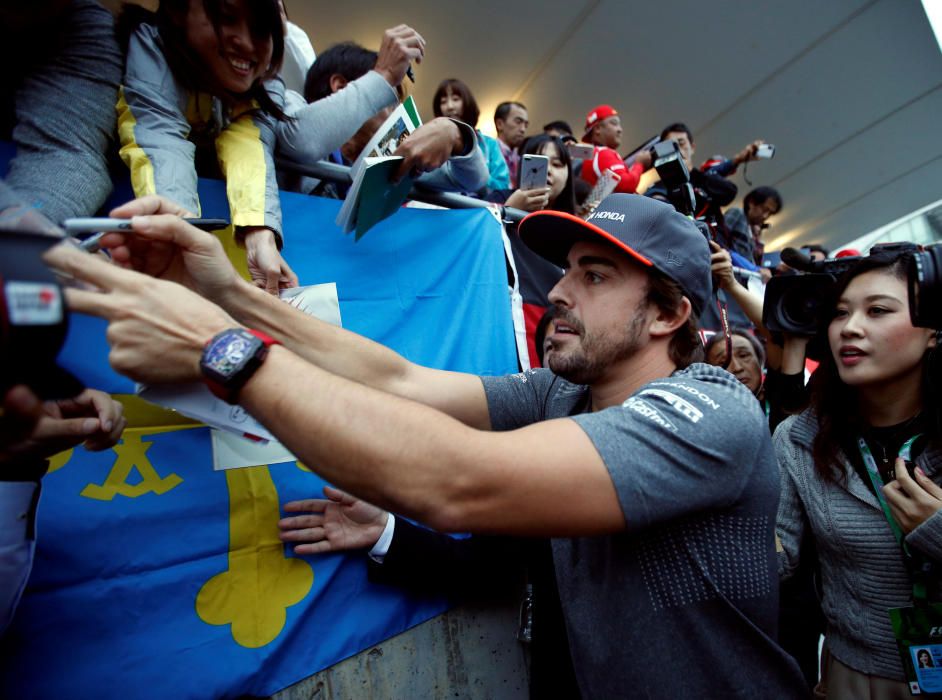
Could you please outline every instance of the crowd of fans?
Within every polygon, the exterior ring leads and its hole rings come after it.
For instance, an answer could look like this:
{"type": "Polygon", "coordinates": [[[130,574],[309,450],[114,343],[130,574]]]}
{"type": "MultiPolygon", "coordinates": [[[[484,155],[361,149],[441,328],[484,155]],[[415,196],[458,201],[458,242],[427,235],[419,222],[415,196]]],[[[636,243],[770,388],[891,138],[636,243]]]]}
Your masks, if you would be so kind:
{"type": "MultiPolygon", "coordinates": [[[[777,528],[782,592],[779,633],[782,646],[799,662],[805,683],[835,698],[902,698],[909,690],[888,611],[912,605],[913,579],[928,580],[928,597],[936,598],[935,563],[942,561],[940,423],[931,382],[938,377],[937,333],[910,324],[904,265],[900,253],[874,254],[854,264],[838,284],[818,366],[808,384],[807,337],[769,333],[763,323],[762,288],[773,275],[792,274],[785,266],[764,265],[764,232],[783,206],[783,196],[771,186],[754,187],[735,208],[737,167],[757,158],[762,141],[754,140],[731,158],[715,156],[697,165],[693,133],[682,121],[666,125],[658,140],[675,142],[689,177],[694,216],[710,240],[713,295],[699,314],[703,362],[725,369],[747,388],[767,418],[782,476],[777,528]],[[826,634],[823,677],[819,674],[818,644],[826,634]],[[895,458],[904,452],[918,467],[910,473],[895,458]],[[897,542],[886,520],[903,532],[897,542]]],[[[235,239],[243,247],[253,282],[274,295],[299,281],[281,254],[292,243],[281,222],[279,189],[343,199],[349,185],[298,174],[298,165],[324,160],[350,167],[390,112],[409,94],[409,66],[422,60],[427,42],[406,24],[385,31],[377,52],[347,41],[315,54],[279,0],[162,0],[155,12],[128,5],[117,19],[91,0],[26,3],[3,9],[3,50],[19,56],[3,82],[3,136],[17,146],[6,179],[25,205],[57,223],[69,217],[94,215],[106,200],[122,160],[136,197],[159,195],[177,204],[180,215],[199,216],[198,176],[225,180],[235,239]]],[[[525,104],[503,101],[493,115],[497,139],[481,133],[478,103],[466,82],[448,77],[437,86],[428,120],[398,147],[402,170],[428,189],[455,192],[524,212],[550,211],[591,222],[599,204],[609,192],[633,194],[656,160],[648,149],[623,154],[621,115],[608,103],[588,108],[581,137],[565,121],[553,120],[534,134],[525,104]],[[521,159],[528,154],[547,157],[546,185],[520,189],[521,159]]],[[[326,499],[287,504],[282,537],[301,553],[369,549],[372,578],[410,587],[480,595],[495,583],[481,571],[524,570],[532,593],[533,695],[578,696],[580,690],[569,649],[549,540],[477,536],[459,541],[425,530],[331,487],[326,499]],[[419,567],[432,555],[442,562],[434,576],[419,567]]],[[[111,446],[125,424],[118,404],[96,391],[44,407],[22,386],[4,396],[0,478],[9,484],[38,483],[46,456],[84,441],[90,450],[111,446]]],[[[524,243],[514,224],[508,224],[511,249],[525,294],[531,365],[538,368],[554,351],[555,287],[565,272],[524,243]]],[[[6,577],[7,623],[26,579],[6,577]]],[[[642,195],[675,204],[672,188],[656,180],[642,195]]],[[[20,488],[3,508],[34,507],[34,490],[20,488]]],[[[811,245],[808,256],[825,260],[829,251],[811,245]]]]}

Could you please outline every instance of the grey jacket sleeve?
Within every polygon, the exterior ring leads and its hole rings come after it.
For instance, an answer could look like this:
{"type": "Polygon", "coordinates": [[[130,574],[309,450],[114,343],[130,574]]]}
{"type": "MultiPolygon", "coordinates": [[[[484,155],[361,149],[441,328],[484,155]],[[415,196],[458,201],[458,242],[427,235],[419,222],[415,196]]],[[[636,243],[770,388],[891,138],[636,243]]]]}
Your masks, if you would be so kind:
{"type": "Polygon", "coordinates": [[[52,221],[59,222],[65,218],[93,215],[107,198],[112,186],[106,155],[112,146],[115,130],[114,106],[121,77],[122,57],[114,33],[113,20],[109,12],[92,1],[73,2],[60,25],[68,36],[55,38],[56,50],[48,52],[31,73],[25,75],[15,98],[16,124],[12,134],[18,153],[11,163],[7,181],[28,205],[38,208],[52,221]]]}
{"type": "Polygon", "coordinates": [[[195,214],[200,213],[195,162],[195,145],[187,139],[191,129],[184,113],[187,97],[182,87],[174,78],[159,46],[156,28],[142,23],[131,37],[128,49],[124,82],[117,104],[121,157],[130,169],[132,187],[136,196],[159,194],[168,198],[195,214]]]}
{"type": "Polygon", "coordinates": [[[790,577],[798,567],[800,556],[800,546],[803,539],[807,520],[795,480],[796,466],[801,467],[800,447],[789,438],[790,427],[794,421],[793,417],[783,422],[776,430],[773,439],[773,444],[780,472],[781,491],[776,526],[776,531],[780,578],[784,580],[790,577]]]}
{"type": "Polygon", "coordinates": [[[465,154],[452,157],[440,167],[433,171],[424,174],[417,179],[417,183],[425,188],[437,191],[468,192],[476,192],[480,190],[486,185],[489,175],[487,164],[482,151],[477,146],[477,137],[474,129],[468,125],[457,120],[452,120],[460,129],[465,147],[465,154]]]}
{"type": "Polygon", "coordinates": [[[301,94],[288,90],[286,98],[286,111],[293,119],[279,123],[277,133],[278,153],[300,163],[316,161],[322,159],[338,148],[355,134],[364,123],[382,109],[397,103],[397,93],[377,71],[370,71],[332,95],[307,105],[301,94]]]}

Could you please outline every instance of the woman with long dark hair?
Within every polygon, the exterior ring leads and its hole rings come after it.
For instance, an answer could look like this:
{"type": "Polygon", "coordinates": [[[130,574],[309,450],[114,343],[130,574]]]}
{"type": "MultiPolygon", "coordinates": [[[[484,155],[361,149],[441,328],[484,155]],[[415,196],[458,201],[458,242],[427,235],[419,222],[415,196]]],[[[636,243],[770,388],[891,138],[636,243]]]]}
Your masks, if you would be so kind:
{"type": "MultiPolygon", "coordinates": [[[[860,261],[840,279],[827,334],[829,350],[811,382],[811,408],[781,423],[774,438],[782,476],[782,495],[777,528],[783,551],[780,556],[782,576],[787,577],[798,567],[801,538],[811,531],[820,564],[828,647],[821,689],[827,698],[906,698],[911,697],[890,620],[890,609],[912,606],[919,565],[942,560],[942,452],[938,382],[940,367],[937,331],[912,326],[909,313],[905,258],[898,252],[879,251],[860,261]],[[910,475],[900,454],[916,463],[910,475]]],[[[928,587],[929,600],[939,600],[939,586],[933,580],[928,587]]]]}
{"type": "Polygon", "coordinates": [[[127,47],[125,76],[117,107],[122,160],[129,166],[135,195],[160,194],[197,216],[200,212],[196,175],[224,178],[237,241],[245,243],[248,267],[255,283],[276,294],[279,287],[297,286],[297,278],[278,253],[282,241],[280,204],[273,157],[276,120],[284,119],[284,87],[277,75],[284,53],[284,27],[278,0],[161,0],[158,11],[151,13],[136,6],[126,5],[118,29],[127,47]]]}
{"type": "Polygon", "coordinates": [[[482,133],[477,127],[480,111],[476,101],[469,87],[463,82],[453,77],[442,81],[437,88],[433,98],[433,112],[436,117],[450,117],[466,123],[476,130],[478,145],[485,157],[489,173],[489,178],[486,186],[486,190],[502,190],[510,187],[509,171],[496,139],[482,133]]]}

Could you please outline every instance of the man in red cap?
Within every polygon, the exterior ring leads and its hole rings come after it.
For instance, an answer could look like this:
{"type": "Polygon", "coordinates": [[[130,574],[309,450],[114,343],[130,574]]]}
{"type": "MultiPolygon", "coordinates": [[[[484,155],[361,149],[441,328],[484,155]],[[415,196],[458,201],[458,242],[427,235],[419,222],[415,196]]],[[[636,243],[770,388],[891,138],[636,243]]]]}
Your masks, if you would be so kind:
{"type": "Polygon", "coordinates": [[[592,159],[584,161],[580,176],[593,187],[607,169],[620,178],[614,191],[625,193],[635,193],[642,173],[651,166],[650,157],[646,152],[639,154],[631,167],[627,167],[617,150],[621,143],[622,129],[618,113],[611,105],[599,105],[589,112],[586,118],[584,141],[596,146],[592,159]]]}

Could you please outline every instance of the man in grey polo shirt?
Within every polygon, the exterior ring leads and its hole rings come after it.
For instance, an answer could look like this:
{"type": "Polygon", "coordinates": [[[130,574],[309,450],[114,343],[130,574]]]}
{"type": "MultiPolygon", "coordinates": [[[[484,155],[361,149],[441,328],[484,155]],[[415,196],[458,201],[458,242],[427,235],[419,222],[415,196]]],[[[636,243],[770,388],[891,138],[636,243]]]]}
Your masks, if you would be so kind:
{"type": "MultiPolygon", "coordinates": [[[[114,320],[108,332],[115,368],[142,382],[194,381],[203,373],[216,393],[244,406],[298,456],[326,479],[369,501],[442,530],[553,536],[554,561],[577,680],[583,697],[801,697],[807,693],[797,667],[776,644],[777,576],[773,531],[779,481],[764,417],[750,393],[725,370],[692,363],[701,355],[695,319],[710,297],[709,248],[694,224],[662,202],[619,193],[605,199],[588,222],[559,212],[534,212],[519,225],[523,241],[567,272],[549,295],[559,311],[550,335],[549,368],[495,379],[423,368],[370,341],[307,317],[239,280],[227,264],[215,239],[171,216],[135,218],[134,252],[111,245],[117,260],[147,258],[147,240],[173,241],[179,265],[171,265],[176,278],[200,293],[65,252],[53,256],[56,266],[109,292],[68,291],[72,308],[114,320]],[[234,320],[258,334],[252,342],[234,320]]],[[[118,215],[173,212],[170,204],[147,198],[127,206],[118,215]]]]}

